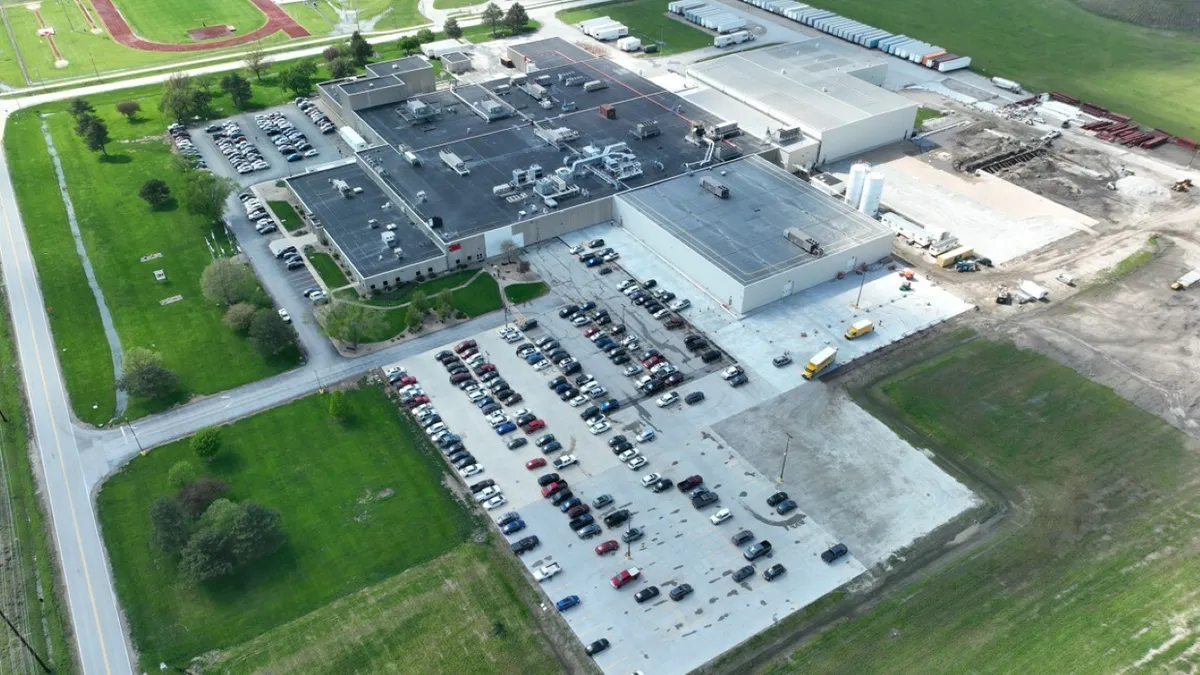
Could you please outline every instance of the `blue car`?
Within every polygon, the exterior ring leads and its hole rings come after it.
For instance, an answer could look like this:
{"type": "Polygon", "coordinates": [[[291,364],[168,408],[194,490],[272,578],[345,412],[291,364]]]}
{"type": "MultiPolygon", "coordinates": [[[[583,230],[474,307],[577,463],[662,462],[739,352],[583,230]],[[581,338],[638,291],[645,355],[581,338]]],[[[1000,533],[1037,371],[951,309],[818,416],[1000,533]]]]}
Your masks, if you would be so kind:
{"type": "Polygon", "coordinates": [[[563,382],[556,385],[553,389],[555,393],[560,394],[566,390],[571,388],[569,383],[563,382]]]}
{"type": "Polygon", "coordinates": [[[486,396],[485,397],[477,401],[476,402],[477,407],[481,409],[491,404],[495,403],[494,399],[490,397],[486,396]]]}
{"type": "Polygon", "coordinates": [[[603,264],[603,259],[598,257],[593,257],[586,260],[586,267],[591,268],[603,264]]]}
{"type": "Polygon", "coordinates": [[[557,441],[553,441],[543,446],[542,450],[544,454],[550,454],[558,451],[562,449],[561,443],[557,441]]]}
{"type": "Polygon", "coordinates": [[[506,535],[510,535],[520,531],[526,527],[526,524],[523,520],[520,519],[510,522],[502,526],[502,532],[506,535]]]}
{"type": "Polygon", "coordinates": [[[601,412],[606,413],[619,409],[621,403],[616,399],[610,399],[601,404],[600,408],[601,412]]]}
{"type": "Polygon", "coordinates": [[[604,350],[616,344],[611,338],[605,337],[595,342],[596,347],[602,350],[604,350]]]}
{"type": "Polygon", "coordinates": [[[596,308],[597,306],[596,302],[589,300],[580,307],[580,311],[586,312],[596,308]]]}
{"type": "Polygon", "coordinates": [[[496,428],[496,433],[502,436],[514,431],[518,428],[514,423],[510,422],[505,422],[496,428]]]}
{"type": "Polygon", "coordinates": [[[286,157],[286,161],[291,162],[300,161],[303,157],[298,153],[292,153],[286,157]]]}
{"type": "Polygon", "coordinates": [[[529,365],[534,365],[546,359],[543,354],[539,352],[534,352],[527,355],[525,359],[529,365]]]}
{"type": "Polygon", "coordinates": [[[556,603],[556,608],[561,612],[565,611],[581,603],[578,596],[572,595],[562,599],[556,603]]]}

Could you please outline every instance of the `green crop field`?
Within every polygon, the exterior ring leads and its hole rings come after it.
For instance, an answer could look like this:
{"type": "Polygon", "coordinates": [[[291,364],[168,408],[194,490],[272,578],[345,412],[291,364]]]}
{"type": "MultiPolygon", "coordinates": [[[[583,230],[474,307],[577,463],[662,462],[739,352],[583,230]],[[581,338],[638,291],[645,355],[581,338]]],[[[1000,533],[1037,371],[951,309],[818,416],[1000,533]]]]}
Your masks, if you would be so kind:
{"type": "Polygon", "coordinates": [[[776,673],[1119,673],[1146,657],[1138,672],[1192,672],[1198,629],[1192,590],[1200,585],[1194,515],[1200,507],[1200,479],[1196,459],[1200,443],[1101,386],[1039,354],[980,339],[896,375],[873,387],[867,395],[884,417],[894,417],[898,428],[922,436],[913,440],[959,465],[981,469],[1012,485],[1019,501],[1009,523],[980,549],[819,636],[770,671],[776,673]]]}
{"type": "Polygon", "coordinates": [[[629,30],[629,35],[640,38],[644,44],[655,43],[659,45],[659,53],[664,56],[712,46],[713,36],[681,20],[670,18],[666,10],[666,3],[659,0],[626,0],[618,2],[598,4],[579,8],[559,11],[556,15],[560,20],[570,25],[589,19],[607,16],[626,25],[629,30]]]}
{"type": "Polygon", "coordinates": [[[1139,122],[1181,135],[1200,136],[1200,79],[1195,74],[1200,50],[1200,34],[1152,29],[1111,19],[1086,11],[1070,0],[1014,0],[1007,2],[932,0],[893,3],[870,0],[818,0],[812,4],[897,34],[903,33],[973,58],[972,67],[988,75],[1014,79],[1030,90],[1060,90],[1132,116],[1139,122]]]}
{"type": "Polygon", "coordinates": [[[403,673],[407,675],[441,675],[449,673],[536,675],[562,672],[559,665],[536,629],[513,584],[522,580],[508,578],[497,569],[507,561],[498,561],[496,551],[469,542],[428,563],[403,572],[220,654],[210,672],[274,672],[301,675],[324,675],[328,673],[403,673]]]}
{"type": "MultiPolygon", "coordinates": [[[[352,412],[348,422],[338,423],[328,414],[328,396],[315,395],[225,426],[221,451],[210,464],[197,460],[186,439],[156,449],[130,463],[103,485],[97,497],[99,516],[120,599],[144,670],[157,670],[157,663],[181,664],[207,650],[233,648],[337,600],[437,558],[463,543],[473,521],[442,486],[443,462],[411,423],[402,421],[394,405],[377,385],[345,393],[352,412]],[[195,462],[204,474],[227,482],[232,500],[251,499],[280,511],[287,542],[282,549],[228,580],[195,587],[178,578],[175,559],[161,554],[151,541],[147,507],[158,497],[169,494],[167,471],[183,458],[195,462]]],[[[399,612],[388,617],[396,623],[375,629],[404,631],[421,629],[399,612]]],[[[335,667],[324,672],[348,672],[335,667]]]]}
{"type": "Polygon", "coordinates": [[[182,2],[175,0],[114,0],[122,15],[138,35],[150,41],[169,43],[194,43],[186,31],[219,25],[233,25],[236,30],[232,35],[248,33],[263,26],[267,20],[267,16],[248,0],[189,0],[182,2]]]}

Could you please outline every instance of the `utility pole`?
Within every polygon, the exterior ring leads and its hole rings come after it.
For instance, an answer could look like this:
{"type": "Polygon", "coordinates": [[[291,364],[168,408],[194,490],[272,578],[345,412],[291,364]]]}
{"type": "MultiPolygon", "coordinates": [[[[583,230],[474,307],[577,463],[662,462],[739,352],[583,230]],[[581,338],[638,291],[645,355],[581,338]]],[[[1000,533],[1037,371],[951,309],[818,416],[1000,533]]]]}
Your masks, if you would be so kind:
{"type": "Polygon", "coordinates": [[[140,440],[137,435],[136,432],[129,421],[124,422],[128,428],[135,439],[136,444],[139,448],[139,453],[145,455],[145,450],[140,442],[140,440]]]}
{"type": "MultiPolygon", "coordinates": [[[[626,540],[627,549],[624,557],[628,560],[632,560],[631,545],[631,538],[627,536],[623,538],[627,539],[626,540]]],[[[632,522],[632,514],[626,522],[626,534],[630,533],[632,522]]]]}
{"type": "Polygon", "coordinates": [[[52,673],[51,668],[44,662],[40,656],[31,646],[17,629],[9,618],[0,609],[0,616],[19,640],[25,648],[33,657],[46,673],[52,673]]]}
{"type": "Polygon", "coordinates": [[[790,448],[790,441],[793,439],[789,432],[784,432],[785,437],[786,435],[785,449],[782,460],[778,481],[782,484],[784,476],[784,472],[790,448]]]}
{"type": "Polygon", "coordinates": [[[859,304],[861,297],[867,274],[865,268],[861,273],[862,278],[860,283],[860,287],[854,305],[855,310],[859,308],[859,304]]]}

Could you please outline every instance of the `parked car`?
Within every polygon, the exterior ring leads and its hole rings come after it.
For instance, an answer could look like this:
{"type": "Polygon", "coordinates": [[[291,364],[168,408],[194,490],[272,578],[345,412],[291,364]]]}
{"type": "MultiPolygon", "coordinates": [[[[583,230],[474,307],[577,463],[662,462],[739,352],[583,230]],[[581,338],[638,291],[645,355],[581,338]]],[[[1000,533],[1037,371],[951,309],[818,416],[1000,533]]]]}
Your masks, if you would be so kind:
{"type": "Polygon", "coordinates": [[[840,558],[848,554],[848,549],[845,544],[839,543],[822,553],[822,560],[827,563],[831,563],[840,558]]]}
{"type": "Polygon", "coordinates": [[[596,554],[601,556],[618,551],[620,547],[619,543],[615,540],[608,540],[596,546],[595,549],[596,554]]]}
{"type": "Polygon", "coordinates": [[[541,457],[538,457],[531,459],[525,463],[525,467],[529,470],[532,470],[546,466],[547,463],[545,459],[541,457]]]}
{"type": "Polygon", "coordinates": [[[650,586],[640,590],[634,595],[635,602],[640,604],[653,599],[659,596],[660,592],[657,586],[650,586]]]}
{"type": "Polygon", "coordinates": [[[747,565],[734,572],[732,576],[733,581],[737,582],[741,582],[753,575],[755,571],[754,567],[751,565],[747,565]]]}
{"type": "Polygon", "coordinates": [[[578,596],[572,595],[564,598],[556,602],[556,609],[561,612],[576,606],[581,602],[578,596]]]}
{"type": "Polygon", "coordinates": [[[608,649],[611,643],[606,639],[602,638],[587,645],[585,650],[588,655],[593,656],[608,649]]]}
{"type": "Polygon", "coordinates": [[[780,515],[784,515],[796,509],[798,505],[794,500],[789,499],[780,503],[776,508],[777,513],[780,515]]]}
{"type": "Polygon", "coordinates": [[[693,592],[693,588],[687,583],[680,584],[670,591],[669,595],[673,601],[677,601],[681,600],[693,592]]]}
{"type": "Polygon", "coordinates": [[[514,554],[520,555],[538,546],[540,542],[536,535],[532,535],[524,538],[510,546],[510,547],[514,554]]]}
{"type": "Polygon", "coordinates": [[[767,498],[766,503],[769,507],[773,507],[789,498],[787,493],[781,491],[773,494],[767,498]]]}
{"type": "Polygon", "coordinates": [[[775,564],[768,568],[763,574],[763,578],[768,581],[772,581],[785,573],[787,569],[781,564],[775,564]]]}
{"type": "Polygon", "coordinates": [[[763,540],[745,550],[743,554],[745,559],[752,562],[758,558],[768,554],[772,550],[772,546],[770,542],[766,540],[763,540]]]}
{"type": "Polygon", "coordinates": [[[699,391],[695,391],[688,394],[684,399],[685,403],[689,405],[693,405],[697,404],[705,399],[704,393],[699,391]]]}
{"type": "Polygon", "coordinates": [[[600,509],[613,503],[614,499],[611,494],[602,494],[593,499],[592,503],[592,507],[596,509],[600,509]]]}

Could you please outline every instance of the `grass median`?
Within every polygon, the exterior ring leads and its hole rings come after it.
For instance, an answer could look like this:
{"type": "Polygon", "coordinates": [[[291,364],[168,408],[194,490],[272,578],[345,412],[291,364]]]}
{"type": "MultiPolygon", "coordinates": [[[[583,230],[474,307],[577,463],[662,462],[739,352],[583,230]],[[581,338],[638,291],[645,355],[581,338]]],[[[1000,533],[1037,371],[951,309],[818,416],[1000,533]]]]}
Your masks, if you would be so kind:
{"type": "Polygon", "coordinates": [[[463,543],[472,521],[441,484],[444,465],[417,430],[400,419],[395,407],[378,386],[346,392],[352,416],[343,424],[329,416],[327,396],[315,395],[225,426],[221,451],[211,463],[198,461],[184,440],[158,448],[132,462],[102,485],[98,497],[99,516],[118,590],[144,670],[153,670],[161,660],[176,665],[211,649],[228,649],[290,622],[333,601],[432,560],[463,543]],[[193,460],[206,476],[218,478],[229,484],[229,496],[237,500],[250,499],[280,511],[287,540],[285,547],[235,576],[198,587],[180,580],[174,557],[165,556],[152,544],[147,512],[152,501],[171,492],[166,473],[178,460],[193,460]]]}
{"type": "Polygon", "coordinates": [[[980,339],[889,378],[871,389],[869,396],[915,440],[960,466],[975,467],[1013,485],[1022,497],[1008,530],[994,534],[994,541],[871,609],[821,634],[770,671],[774,673],[1017,672],[1119,672],[1146,658],[1140,669],[1173,672],[1191,669],[1182,653],[1197,641],[1193,604],[1185,590],[1200,585],[1200,568],[1194,564],[1194,526],[1190,514],[1200,508],[1196,455],[1200,443],[1113,393],[1040,354],[980,339]]]}
{"type": "Polygon", "coordinates": [[[284,201],[269,201],[267,205],[289,232],[295,232],[305,227],[304,223],[290,202],[284,201]]]}
{"type": "Polygon", "coordinates": [[[309,261],[317,271],[323,281],[330,290],[344,287],[349,283],[344,273],[334,260],[329,254],[322,252],[315,252],[306,254],[309,261]]]}

